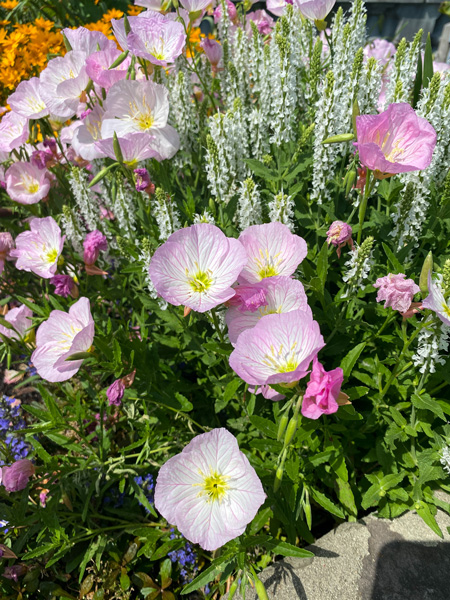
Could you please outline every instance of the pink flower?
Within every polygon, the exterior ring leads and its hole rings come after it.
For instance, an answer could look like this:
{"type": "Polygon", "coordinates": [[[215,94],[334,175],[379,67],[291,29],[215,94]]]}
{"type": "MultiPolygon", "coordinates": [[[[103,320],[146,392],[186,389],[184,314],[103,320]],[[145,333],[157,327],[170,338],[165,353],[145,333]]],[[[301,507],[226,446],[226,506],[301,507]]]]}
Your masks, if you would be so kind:
{"type": "MultiPolygon", "coordinates": [[[[150,158],[154,158],[159,161],[163,160],[163,156],[158,152],[159,145],[159,139],[152,135],[145,133],[132,132],[121,136],[118,140],[122,154],[124,163],[131,167],[135,166],[139,162],[150,158]]],[[[114,147],[113,138],[96,141],[94,145],[97,151],[116,161],[116,157],[114,147]]]]}
{"type": "Polygon", "coordinates": [[[10,260],[10,252],[14,247],[14,240],[9,232],[0,232],[0,275],[3,273],[5,260],[10,260]]]}
{"type": "Polygon", "coordinates": [[[6,466],[1,469],[2,475],[2,483],[7,492],[14,492],[23,490],[27,485],[30,477],[34,474],[35,470],[33,463],[27,459],[22,459],[15,462],[10,466],[6,466]]]}
{"type": "Polygon", "coordinates": [[[419,286],[415,284],[412,279],[405,279],[405,274],[389,274],[376,280],[374,287],[379,289],[377,296],[377,302],[385,301],[384,308],[390,307],[404,314],[409,309],[414,295],[420,291],[419,286]]]}
{"type": "Polygon", "coordinates": [[[423,308],[432,310],[445,325],[450,326],[450,307],[444,296],[441,286],[434,283],[430,271],[428,275],[428,288],[429,294],[422,303],[423,308]]]}
{"type": "Polygon", "coordinates": [[[31,318],[33,313],[26,305],[21,305],[8,311],[8,312],[3,318],[14,327],[11,330],[0,323],[0,333],[6,337],[12,339],[17,339],[24,338],[27,332],[32,326],[32,322],[31,318]]]}
{"type": "Polygon", "coordinates": [[[75,284],[72,278],[68,275],[61,274],[57,274],[52,277],[50,281],[50,284],[55,286],[54,294],[67,298],[70,295],[73,288],[74,288],[75,284]]]}
{"type": "Polygon", "coordinates": [[[146,192],[150,195],[154,193],[155,189],[155,185],[151,181],[150,176],[146,168],[139,168],[138,169],[134,169],[134,171],[136,182],[135,186],[136,190],[142,192],[146,192]]]}
{"type": "Polygon", "coordinates": [[[287,4],[293,4],[293,0],[267,0],[266,6],[269,11],[273,14],[279,17],[283,15],[285,11],[287,4]]]}
{"type": "Polygon", "coordinates": [[[30,221],[30,230],[19,234],[16,239],[16,249],[11,250],[11,256],[17,258],[16,269],[32,272],[39,276],[48,279],[54,276],[57,268],[58,259],[62,251],[64,243],[65,236],[61,236],[61,231],[55,220],[51,217],[35,218],[30,221]]]}
{"type": "Polygon", "coordinates": [[[274,402],[279,401],[285,398],[285,396],[277,392],[272,388],[268,385],[264,385],[257,388],[249,386],[249,392],[256,394],[262,394],[264,398],[274,401],[274,402]]]}
{"type": "Polygon", "coordinates": [[[26,574],[28,570],[27,566],[23,564],[14,565],[5,567],[2,576],[8,579],[14,580],[17,584],[18,578],[26,574]]]}
{"type": "Polygon", "coordinates": [[[343,380],[343,370],[339,367],[331,371],[326,372],[321,364],[315,356],[313,363],[313,367],[303,400],[301,411],[302,415],[311,419],[317,419],[323,414],[331,414],[337,412],[339,407],[338,400],[343,380]]]}
{"type": "Polygon", "coordinates": [[[340,221],[334,221],[331,225],[327,233],[327,242],[328,246],[331,243],[337,247],[337,253],[340,258],[340,249],[348,243],[351,249],[353,247],[352,234],[352,230],[351,226],[344,222],[340,221]]]}
{"type": "Polygon", "coordinates": [[[124,397],[125,386],[122,379],[116,379],[108,388],[106,393],[108,400],[110,406],[114,405],[115,406],[120,406],[123,395],[124,397]]]}
{"type": "Polygon", "coordinates": [[[73,51],[77,51],[82,52],[85,58],[100,50],[115,49],[116,45],[114,41],[108,39],[104,34],[99,31],[89,30],[84,27],[79,27],[76,29],[64,28],[62,32],[68,40],[73,51]]]}
{"type": "Polygon", "coordinates": [[[252,521],[266,497],[260,480],[247,458],[239,449],[236,438],[225,429],[221,428],[197,436],[177,455],[168,460],[159,471],[155,489],[155,507],[169,523],[176,525],[180,532],[190,541],[209,551],[215,550],[243,533],[248,523],[252,521]]]}
{"type": "Polygon", "coordinates": [[[51,181],[49,171],[41,169],[33,164],[28,162],[15,162],[10,166],[6,172],[6,190],[11,199],[21,204],[29,205],[35,204],[46,197],[49,193],[51,181]]]}
{"type": "Polygon", "coordinates": [[[180,2],[183,7],[188,13],[192,13],[203,12],[212,2],[212,0],[180,0],[180,2]]]}
{"type": "MultiPolygon", "coordinates": [[[[230,0],[226,0],[227,7],[230,20],[234,23],[237,19],[237,10],[235,4],[230,0]]],[[[214,11],[214,23],[218,23],[222,17],[222,6],[220,1],[214,11]]]]}
{"type": "Polygon", "coordinates": [[[76,122],[78,125],[74,132],[71,141],[72,146],[76,153],[84,159],[89,161],[98,158],[102,158],[106,155],[102,148],[97,146],[97,142],[101,139],[101,128],[104,109],[97,103],[92,110],[86,111],[82,114],[81,121],[76,122]]]}
{"type": "Polygon", "coordinates": [[[0,151],[9,152],[20,147],[27,141],[29,134],[28,123],[28,119],[20,115],[13,111],[4,114],[0,123],[0,151]]]}
{"type": "Polygon", "coordinates": [[[135,20],[131,26],[131,31],[127,37],[127,41],[128,47],[133,54],[149,61],[153,64],[158,65],[166,66],[170,63],[173,63],[182,52],[186,42],[186,34],[183,25],[179,22],[164,17],[158,13],[154,13],[154,18],[142,18],[135,20]]]}
{"type": "Polygon", "coordinates": [[[201,41],[200,45],[213,68],[213,70],[217,70],[222,59],[223,55],[223,51],[222,47],[220,43],[214,39],[205,38],[201,41]]]}
{"type": "Polygon", "coordinates": [[[183,305],[199,312],[206,312],[231,298],[235,293],[231,285],[235,282],[247,260],[246,251],[240,242],[233,238],[227,238],[219,228],[211,224],[202,223],[181,229],[172,234],[164,244],[158,248],[152,258],[149,268],[150,277],[159,295],[172,305],[183,305]]]}
{"type": "Polygon", "coordinates": [[[108,248],[107,237],[97,230],[95,230],[87,234],[85,240],[83,241],[84,253],[84,261],[86,265],[93,265],[97,260],[101,251],[106,251],[108,248]]]}
{"type": "Polygon", "coordinates": [[[277,222],[251,226],[241,233],[239,240],[247,250],[248,261],[239,278],[239,283],[255,283],[265,278],[280,275],[289,276],[293,274],[299,265],[307,255],[307,246],[304,239],[291,233],[287,226],[277,222]]]}
{"type": "Polygon", "coordinates": [[[65,360],[75,354],[82,352],[88,352],[92,345],[95,326],[90,310],[89,299],[82,297],[70,307],[69,313],[57,310],[52,311],[47,321],[43,322],[37,330],[36,339],[36,349],[33,353],[31,359],[39,375],[46,381],[55,382],[66,381],[78,372],[81,367],[83,359],[69,361],[65,360]]]}
{"type": "Polygon", "coordinates": [[[335,4],[336,0],[294,0],[294,6],[300,10],[304,17],[312,21],[324,21],[330,12],[333,8],[335,4]]]}
{"type": "Polygon", "coordinates": [[[275,22],[269,14],[264,10],[258,10],[247,14],[246,30],[248,35],[251,35],[252,31],[250,21],[253,21],[257,27],[259,33],[264,36],[270,35],[275,24],[275,22]]]}
{"type": "Polygon", "coordinates": [[[407,103],[390,104],[388,109],[379,115],[362,115],[356,117],[357,141],[354,145],[358,148],[360,162],[369,169],[383,173],[394,174],[424,169],[430,165],[436,141],[436,133],[433,127],[426,119],[417,116],[413,108],[407,103]]]}
{"type": "Polygon", "coordinates": [[[53,164],[55,159],[53,152],[49,149],[42,150],[36,150],[32,153],[30,162],[34,166],[41,170],[47,169],[48,166],[53,164]]]}
{"type": "Polygon", "coordinates": [[[26,81],[21,81],[13,94],[8,97],[8,103],[11,107],[12,110],[23,117],[30,119],[38,119],[49,115],[49,111],[41,97],[40,90],[40,81],[38,77],[33,77],[26,81]]]}
{"type": "Polygon", "coordinates": [[[367,44],[364,48],[364,54],[365,60],[372,57],[377,59],[380,64],[384,66],[389,61],[390,57],[396,53],[396,49],[395,45],[388,41],[384,39],[374,39],[371,43],[367,44]]]}
{"type": "Polygon", "coordinates": [[[51,114],[64,120],[71,118],[76,114],[80,102],[80,98],[89,83],[89,78],[87,74],[85,65],[86,55],[84,51],[70,51],[62,57],[58,57],[50,60],[45,68],[40,75],[40,93],[41,97],[51,114]]]}
{"type": "Polygon", "coordinates": [[[119,65],[113,69],[109,68],[119,56],[122,53],[116,48],[109,48],[105,50],[96,52],[88,57],[86,61],[86,73],[96,84],[108,91],[113,84],[121,80],[126,78],[128,69],[132,60],[128,57],[119,65]]]}
{"type": "Polygon", "coordinates": [[[318,323],[312,319],[311,311],[295,310],[290,312],[279,314],[271,314],[261,318],[252,329],[247,329],[240,334],[229,360],[230,366],[245,382],[255,386],[261,386],[266,384],[289,383],[297,382],[307,374],[310,363],[325,344],[318,323]]]}
{"type": "Polygon", "coordinates": [[[244,284],[234,287],[235,295],[227,301],[227,305],[231,307],[236,307],[241,312],[249,312],[253,313],[258,310],[258,308],[266,304],[266,295],[265,286],[260,283],[247,285],[244,284]]]}
{"type": "Polygon", "coordinates": [[[115,131],[120,141],[126,134],[136,132],[150,134],[154,139],[149,141],[149,147],[157,151],[162,159],[171,158],[179,148],[180,142],[178,134],[174,128],[167,124],[169,112],[168,90],[162,85],[150,81],[140,81],[124,80],[113,85],[109,91],[107,98],[104,104],[105,110],[101,127],[102,139],[112,138],[115,131]]]}
{"type": "MultiPolygon", "coordinates": [[[[279,276],[265,279],[252,286],[244,286],[249,294],[252,287],[264,298],[263,302],[253,310],[247,310],[245,305],[238,307],[233,307],[228,310],[226,314],[226,319],[230,341],[234,345],[237,341],[240,334],[247,329],[252,328],[265,316],[277,313],[278,314],[290,312],[294,310],[302,310],[306,312],[311,312],[307,302],[307,298],[302,283],[289,277],[279,276]]],[[[233,302],[235,298],[234,296],[229,302],[233,302]]],[[[238,291],[241,286],[239,286],[235,289],[238,291]]]]}

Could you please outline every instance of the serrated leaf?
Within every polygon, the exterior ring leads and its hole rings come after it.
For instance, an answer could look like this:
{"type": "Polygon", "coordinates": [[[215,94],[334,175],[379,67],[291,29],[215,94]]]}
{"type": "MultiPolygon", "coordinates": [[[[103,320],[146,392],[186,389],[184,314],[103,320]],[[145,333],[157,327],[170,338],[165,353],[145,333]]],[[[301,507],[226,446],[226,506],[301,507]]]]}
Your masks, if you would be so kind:
{"type": "Polygon", "coordinates": [[[224,568],[234,560],[234,557],[226,554],[213,561],[211,565],[206,569],[182,590],[180,594],[184,595],[203,587],[214,579],[226,569],[224,568]]]}
{"type": "Polygon", "coordinates": [[[340,366],[344,372],[344,377],[347,378],[350,376],[352,370],[359,358],[366,345],[366,342],[362,342],[350,350],[347,355],[342,359],[340,366]]]}
{"type": "Polygon", "coordinates": [[[429,505],[422,501],[418,501],[414,506],[417,513],[424,521],[437,535],[443,539],[443,534],[434,516],[431,512],[429,505]]]}
{"type": "Polygon", "coordinates": [[[341,508],[336,505],[327,497],[322,493],[315,489],[311,489],[310,491],[313,498],[316,502],[326,510],[332,514],[344,520],[345,516],[341,508]]]}
{"type": "Polygon", "coordinates": [[[428,394],[424,394],[419,396],[418,394],[412,394],[411,400],[415,407],[419,409],[429,410],[435,414],[444,421],[446,420],[444,413],[441,407],[437,401],[431,398],[428,394]]]}
{"type": "Polygon", "coordinates": [[[381,489],[379,484],[373,484],[363,495],[361,504],[364,509],[366,509],[376,505],[381,497],[381,489]]]}
{"type": "Polygon", "coordinates": [[[260,431],[265,435],[273,439],[277,438],[277,425],[268,419],[254,415],[249,419],[252,424],[260,431]]]}

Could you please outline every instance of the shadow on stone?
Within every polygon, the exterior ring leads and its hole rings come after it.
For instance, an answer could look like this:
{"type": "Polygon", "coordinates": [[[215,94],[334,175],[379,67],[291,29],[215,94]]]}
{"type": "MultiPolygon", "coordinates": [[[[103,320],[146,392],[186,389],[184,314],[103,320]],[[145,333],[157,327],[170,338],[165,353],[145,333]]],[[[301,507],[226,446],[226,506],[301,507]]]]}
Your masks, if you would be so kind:
{"type": "Polygon", "coordinates": [[[313,545],[309,545],[307,549],[312,552],[315,556],[315,557],[326,558],[338,558],[339,556],[340,555],[335,552],[331,551],[312,544],[313,545]]]}
{"type": "Polygon", "coordinates": [[[381,548],[378,557],[370,600],[448,600],[450,596],[448,581],[450,570],[450,543],[443,542],[433,545],[422,543],[396,540],[388,543],[381,548]]]}
{"type": "MultiPolygon", "coordinates": [[[[272,575],[265,580],[265,586],[268,591],[270,590],[269,595],[270,598],[277,598],[277,588],[281,582],[285,582],[289,579],[297,595],[297,598],[301,600],[308,600],[305,590],[300,579],[292,566],[287,562],[281,561],[273,564],[274,571],[272,575]]],[[[314,559],[306,559],[308,562],[314,559]]]]}

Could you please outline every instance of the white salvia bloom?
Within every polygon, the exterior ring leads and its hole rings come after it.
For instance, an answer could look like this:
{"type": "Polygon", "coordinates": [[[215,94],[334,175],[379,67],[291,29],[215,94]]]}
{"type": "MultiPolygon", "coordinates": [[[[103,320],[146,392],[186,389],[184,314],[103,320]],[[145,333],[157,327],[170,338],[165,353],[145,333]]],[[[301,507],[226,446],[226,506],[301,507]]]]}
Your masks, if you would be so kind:
{"type": "Polygon", "coordinates": [[[148,243],[144,243],[139,256],[139,260],[142,264],[142,270],[145,275],[145,279],[149,294],[152,299],[157,300],[159,305],[162,310],[166,310],[169,304],[162,298],[158,294],[153,284],[149,275],[149,267],[151,260],[151,253],[150,248],[148,243]]]}
{"type": "Polygon", "coordinates": [[[231,87],[231,93],[227,99],[227,103],[230,107],[234,100],[239,97],[242,102],[242,106],[246,107],[250,107],[250,89],[249,62],[248,60],[251,44],[245,31],[241,28],[237,28],[233,37],[232,58],[232,63],[234,68],[230,71],[231,87]]]}
{"type": "Polygon", "coordinates": [[[353,248],[349,253],[349,259],[345,264],[347,270],[343,277],[343,281],[347,283],[347,288],[342,297],[343,298],[349,297],[351,293],[356,292],[358,288],[362,289],[364,280],[368,278],[373,262],[372,258],[374,239],[373,237],[367,237],[359,247],[356,243],[353,248]]]}
{"type": "Polygon", "coordinates": [[[442,465],[444,470],[450,475],[450,447],[446,446],[442,448],[440,457],[440,461],[442,465]]]}
{"type": "Polygon", "coordinates": [[[426,324],[421,330],[418,336],[418,344],[416,352],[412,357],[413,365],[418,368],[421,373],[429,372],[433,374],[436,370],[436,365],[443,365],[445,364],[449,346],[450,327],[442,324],[441,322],[430,315],[427,319],[426,324]]]}
{"type": "Polygon", "coordinates": [[[259,195],[258,187],[251,178],[249,178],[242,182],[238,201],[238,205],[236,213],[237,222],[241,231],[252,225],[261,224],[262,222],[262,214],[260,194],[259,195]]]}
{"type": "Polygon", "coordinates": [[[98,223],[99,219],[99,207],[96,196],[88,187],[89,182],[87,174],[80,168],[72,166],[71,170],[68,175],[68,179],[77,205],[81,215],[90,231],[94,231],[96,229],[101,229],[98,223]]]}
{"type": "Polygon", "coordinates": [[[203,213],[201,214],[195,213],[193,219],[193,224],[204,223],[215,224],[215,220],[213,216],[205,209],[203,213]]]}
{"type": "Polygon", "coordinates": [[[227,2],[220,0],[222,12],[222,15],[217,24],[218,38],[222,46],[223,52],[223,61],[224,69],[219,73],[219,77],[221,89],[221,94],[222,98],[227,98],[230,86],[230,79],[228,71],[228,64],[230,60],[230,50],[232,43],[232,25],[230,20],[227,2]]]}
{"type": "Polygon", "coordinates": [[[264,155],[268,153],[270,149],[268,131],[268,120],[263,111],[255,106],[250,109],[248,116],[249,148],[253,157],[259,159],[264,155]]]}
{"type": "Polygon", "coordinates": [[[427,168],[421,171],[410,172],[399,175],[399,179],[407,186],[410,182],[414,187],[414,202],[408,202],[407,212],[405,208],[403,195],[394,207],[392,216],[395,226],[391,235],[398,240],[398,250],[413,239],[418,244],[420,240],[423,227],[428,215],[432,183],[437,187],[442,184],[447,173],[450,159],[450,80],[447,76],[441,80],[440,75],[436,74],[427,88],[423,90],[416,111],[418,115],[427,119],[436,131],[437,139],[431,163],[427,168]]]}
{"type": "Polygon", "coordinates": [[[116,183],[116,192],[112,200],[113,211],[121,229],[129,235],[136,230],[136,220],[135,216],[136,212],[136,192],[126,183],[121,179],[117,178],[116,183]]]}
{"type": "Polygon", "coordinates": [[[169,122],[177,131],[180,137],[180,151],[174,157],[175,162],[180,166],[184,164],[187,158],[183,152],[195,153],[197,149],[196,141],[199,128],[198,119],[193,100],[193,88],[190,75],[185,69],[181,68],[174,77],[169,78],[170,82],[169,88],[170,98],[170,113],[169,122]]]}
{"type": "Polygon", "coordinates": [[[170,195],[166,194],[160,187],[156,190],[154,202],[152,209],[152,213],[157,223],[160,232],[159,239],[164,242],[171,234],[180,229],[181,225],[180,216],[174,204],[171,199],[170,195]]]}
{"type": "Polygon", "coordinates": [[[358,103],[361,114],[377,114],[378,101],[382,84],[382,67],[378,61],[374,58],[370,58],[363,66],[360,80],[358,88],[358,103]]]}
{"type": "Polygon", "coordinates": [[[287,226],[292,232],[294,229],[294,225],[293,221],[294,213],[294,203],[291,196],[285,195],[282,190],[279,194],[275,195],[273,199],[269,203],[269,217],[271,222],[279,222],[287,226]]]}
{"type": "Polygon", "coordinates": [[[79,253],[83,251],[83,247],[82,243],[87,233],[86,229],[80,220],[77,214],[74,213],[66,204],[63,208],[63,212],[61,218],[61,228],[65,235],[68,241],[70,241],[75,250],[79,253]]]}

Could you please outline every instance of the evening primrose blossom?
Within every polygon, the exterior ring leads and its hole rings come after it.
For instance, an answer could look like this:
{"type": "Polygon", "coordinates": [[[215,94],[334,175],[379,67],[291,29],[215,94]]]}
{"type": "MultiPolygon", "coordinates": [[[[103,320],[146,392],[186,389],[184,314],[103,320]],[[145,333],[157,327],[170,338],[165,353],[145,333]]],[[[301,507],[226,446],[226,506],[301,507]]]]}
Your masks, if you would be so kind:
{"type": "Polygon", "coordinates": [[[161,468],[157,478],[155,492],[155,507],[170,524],[176,525],[180,532],[190,541],[199,544],[204,550],[213,551],[242,534],[248,523],[252,521],[266,496],[258,476],[246,457],[239,449],[236,438],[223,427],[197,436],[185,447],[181,453],[169,459],[161,468]]]}
{"type": "Polygon", "coordinates": [[[168,302],[176,306],[182,305],[199,312],[205,312],[230,299],[236,293],[231,286],[236,280],[247,261],[247,255],[245,249],[239,241],[233,238],[227,238],[217,226],[205,223],[200,223],[190,227],[181,229],[172,234],[165,243],[156,250],[149,265],[149,276],[159,295],[168,302]]]}

